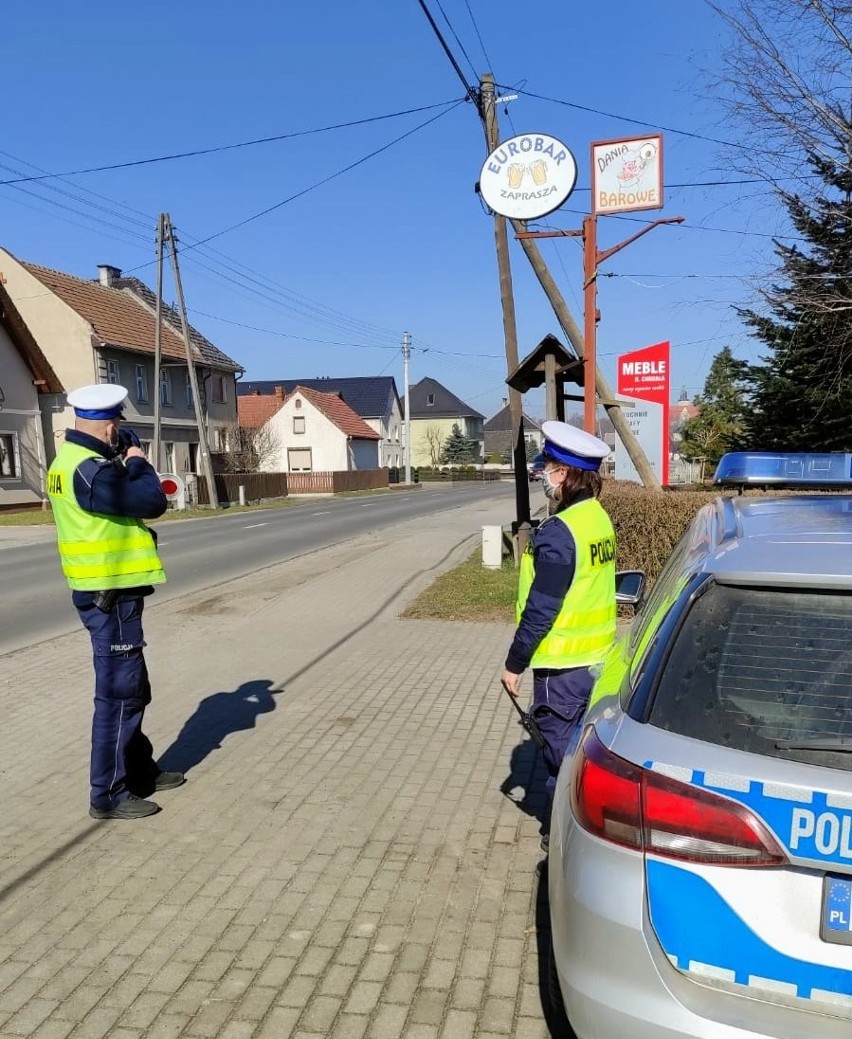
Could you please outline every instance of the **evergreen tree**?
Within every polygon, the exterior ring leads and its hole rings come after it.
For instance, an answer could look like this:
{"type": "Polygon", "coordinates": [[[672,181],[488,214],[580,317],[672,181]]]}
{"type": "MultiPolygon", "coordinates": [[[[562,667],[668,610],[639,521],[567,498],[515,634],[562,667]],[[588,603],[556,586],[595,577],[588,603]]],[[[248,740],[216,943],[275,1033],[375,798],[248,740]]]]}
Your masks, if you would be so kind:
{"type": "Polygon", "coordinates": [[[745,380],[749,371],[748,364],[735,358],[727,345],[717,354],[712,363],[702,393],[693,400],[699,410],[698,414],[684,423],[680,433],[679,453],[685,458],[692,460],[703,459],[708,469],[716,465],[722,455],[736,446],[744,425],[746,410],[746,395],[745,380]]]}
{"type": "MultiPolygon", "coordinates": [[[[750,309],[739,311],[755,336],[767,345],[770,352],[761,358],[763,365],[751,366],[747,377],[753,405],[745,417],[741,446],[766,450],[852,450],[852,172],[847,157],[838,154],[837,159],[811,154],[809,163],[825,187],[813,201],[805,202],[798,194],[779,193],[798,235],[808,243],[806,247],[775,243],[783,282],[764,293],[769,313],[764,315],[750,309]]],[[[852,153],[852,122],[846,121],[848,148],[852,153]]]]}
{"type": "Polygon", "coordinates": [[[471,462],[475,452],[475,442],[467,438],[462,432],[458,423],[454,423],[450,433],[444,441],[442,461],[446,464],[458,465],[471,462]]]}

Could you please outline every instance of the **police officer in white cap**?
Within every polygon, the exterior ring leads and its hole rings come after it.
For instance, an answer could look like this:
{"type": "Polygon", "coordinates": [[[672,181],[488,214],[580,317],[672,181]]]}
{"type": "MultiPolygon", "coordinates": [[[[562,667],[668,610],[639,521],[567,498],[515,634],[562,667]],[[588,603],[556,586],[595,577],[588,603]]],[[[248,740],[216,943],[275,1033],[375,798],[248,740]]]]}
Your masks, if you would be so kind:
{"type": "Polygon", "coordinates": [[[91,638],[94,653],[95,689],[90,778],[90,815],[97,819],[137,819],[158,812],[158,805],[144,795],[183,784],[183,774],[163,771],[154,763],[152,745],[142,731],[142,718],[152,695],[143,653],[142,612],[144,597],[166,579],[153,532],[141,521],[161,516],[168,506],[157,473],[147,461],[134,432],[121,429],[122,409],[128,390],[112,383],[81,387],[67,396],[77,416],[48,472],[48,491],[55,519],[62,568],[72,592],[72,600],[91,638]]]}
{"type": "Polygon", "coordinates": [[[612,522],[598,500],[602,484],[599,468],[610,448],[601,440],[564,422],[547,421],[543,424],[544,446],[536,461],[542,468],[542,484],[554,512],[536,530],[521,560],[516,611],[518,626],[505,663],[502,685],[513,696],[518,696],[521,673],[528,667],[533,669],[534,681],[532,713],[546,741],[543,754],[547,770],[548,811],[543,827],[543,848],[547,847],[549,804],[563,756],[586,708],[593,681],[590,669],[601,661],[616,637],[615,538],[612,522]]]}

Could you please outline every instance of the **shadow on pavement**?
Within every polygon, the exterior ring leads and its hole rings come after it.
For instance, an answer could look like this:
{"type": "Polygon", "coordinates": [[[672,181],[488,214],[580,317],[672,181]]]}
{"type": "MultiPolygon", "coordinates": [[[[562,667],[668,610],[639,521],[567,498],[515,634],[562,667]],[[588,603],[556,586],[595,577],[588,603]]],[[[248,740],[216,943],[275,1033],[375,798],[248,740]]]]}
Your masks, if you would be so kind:
{"type": "Polygon", "coordinates": [[[546,832],[548,817],[548,799],[545,791],[546,771],[540,754],[532,740],[526,739],[512,750],[509,766],[509,774],[501,784],[500,791],[524,813],[538,820],[541,834],[546,832]]]}
{"type": "Polygon", "coordinates": [[[246,681],[233,691],[215,693],[202,699],[193,715],[188,718],[177,737],[157,762],[162,770],[186,772],[196,766],[215,750],[220,748],[225,737],[234,732],[253,729],[257,716],[274,711],[276,704],[273,694],[280,691],[270,679],[246,681]]]}

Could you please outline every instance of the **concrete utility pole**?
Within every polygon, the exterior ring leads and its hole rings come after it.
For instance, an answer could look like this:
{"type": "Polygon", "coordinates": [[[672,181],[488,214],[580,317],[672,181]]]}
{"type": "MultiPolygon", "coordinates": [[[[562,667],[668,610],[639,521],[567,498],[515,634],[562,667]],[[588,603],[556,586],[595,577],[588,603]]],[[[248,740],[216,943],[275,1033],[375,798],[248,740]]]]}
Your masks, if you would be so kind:
{"type": "Polygon", "coordinates": [[[196,372],[177,256],[176,239],[168,214],[164,214],[165,232],[169,244],[175,287],[179,305],[187,360],[188,371],[195,409],[197,426],[199,437],[199,452],[201,469],[206,481],[211,506],[214,510],[219,508],[218,498],[207,439],[207,431],[203,416],[196,372]]]}
{"type": "MultiPolygon", "coordinates": [[[[515,478],[517,529],[519,553],[523,552],[529,539],[530,519],[529,486],[523,428],[522,398],[520,392],[509,387],[509,398],[512,432],[512,453],[515,478]]],[[[517,331],[506,221],[505,216],[494,213],[494,223],[508,376],[518,365],[517,331]]],[[[486,73],[480,79],[480,111],[484,124],[487,155],[499,146],[499,131],[495,101],[495,82],[492,74],[486,73]]]]}
{"type": "Polygon", "coordinates": [[[166,214],[161,213],[158,220],[157,237],[157,286],[155,320],[154,405],[153,467],[159,474],[161,462],[161,390],[160,386],[161,370],[162,303],[163,285],[164,233],[166,214]]]}
{"type": "Polygon", "coordinates": [[[404,450],[405,480],[406,484],[411,484],[411,456],[410,443],[411,433],[410,410],[409,374],[410,358],[410,336],[409,332],[404,332],[402,348],[403,352],[404,394],[405,421],[404,428],[405,443],[404,450]]]}

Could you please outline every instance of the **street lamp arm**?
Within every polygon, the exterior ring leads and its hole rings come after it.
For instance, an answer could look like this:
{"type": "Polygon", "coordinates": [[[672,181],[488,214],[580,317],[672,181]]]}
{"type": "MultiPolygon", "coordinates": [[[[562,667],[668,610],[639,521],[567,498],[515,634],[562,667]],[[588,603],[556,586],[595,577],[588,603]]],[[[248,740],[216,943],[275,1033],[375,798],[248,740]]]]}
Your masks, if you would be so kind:
{"type": "Polygon", "coordinates": [[[596,266],[643,236],[656,227],[665,224],[680,224],[686,220],[682,215],[677,217],[663,218],[658,219],[647,225],[631,236],[619,243],[607,249],[596,252],[596,266]]]}

